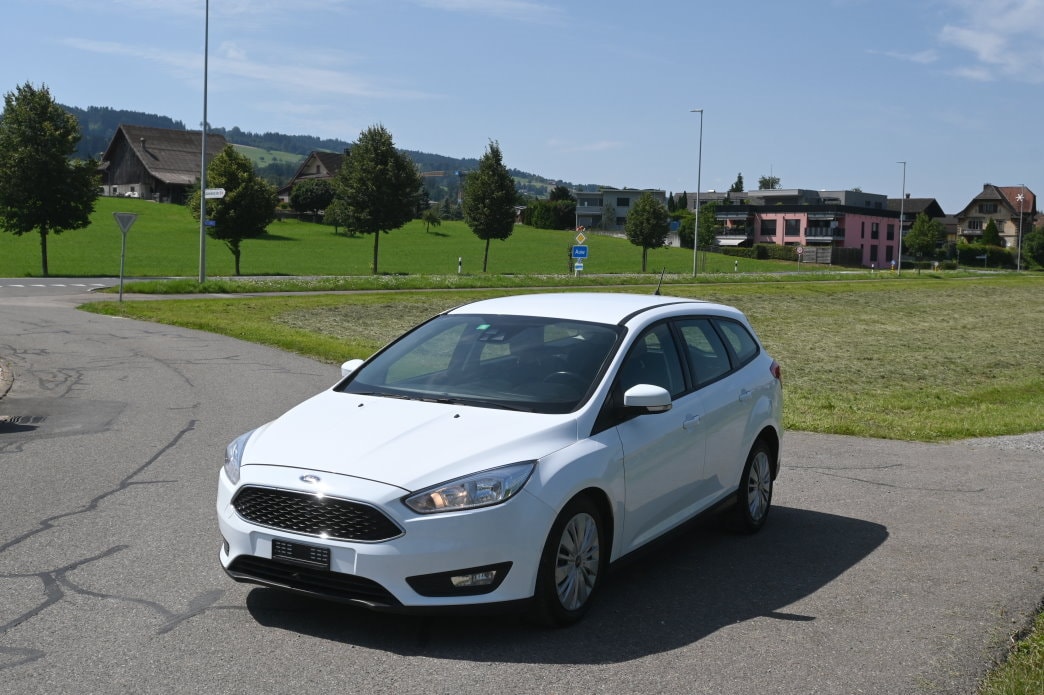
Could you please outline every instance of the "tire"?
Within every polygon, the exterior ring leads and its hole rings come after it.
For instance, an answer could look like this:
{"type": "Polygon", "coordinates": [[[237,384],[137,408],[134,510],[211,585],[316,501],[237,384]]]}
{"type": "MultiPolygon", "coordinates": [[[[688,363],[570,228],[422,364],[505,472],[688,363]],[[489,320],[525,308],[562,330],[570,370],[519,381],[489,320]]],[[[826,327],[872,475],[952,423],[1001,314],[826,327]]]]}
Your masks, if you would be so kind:
{"type": "Polygon", "coordinates": [[[570,501],[558,516],[552,527],[542,553],[538,571],[535,594],[537,618],[544,624],[559,627],[575,623],[585,615],[601,584],[607,565],[608,551],[603,517],[596,505],[587,497],[577,497],[570,501]]]}
{"type": "Polygon", "coordinates": [[[752,448],[745,465],[737,492],[737,502],[735,508],[735,519],[741,530],[747,533],[755,533],[763,527],[770,511],[773,488],[771,450],[765,443],[759,440],[752,448]]]}

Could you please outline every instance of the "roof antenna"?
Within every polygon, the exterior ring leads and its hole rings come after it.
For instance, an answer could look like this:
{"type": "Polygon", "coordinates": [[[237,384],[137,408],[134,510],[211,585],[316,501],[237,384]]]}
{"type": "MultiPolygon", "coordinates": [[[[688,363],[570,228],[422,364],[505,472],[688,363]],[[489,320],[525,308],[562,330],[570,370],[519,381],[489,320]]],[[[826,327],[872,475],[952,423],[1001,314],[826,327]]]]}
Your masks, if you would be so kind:
{"type": "Polygon", "coordinates": [[[661,296],[661,288],[664,275],[665,271],[665,265],[661,271],[661,274],[659,279],[658,284],[654,293],[655,296],[661,296]]]}

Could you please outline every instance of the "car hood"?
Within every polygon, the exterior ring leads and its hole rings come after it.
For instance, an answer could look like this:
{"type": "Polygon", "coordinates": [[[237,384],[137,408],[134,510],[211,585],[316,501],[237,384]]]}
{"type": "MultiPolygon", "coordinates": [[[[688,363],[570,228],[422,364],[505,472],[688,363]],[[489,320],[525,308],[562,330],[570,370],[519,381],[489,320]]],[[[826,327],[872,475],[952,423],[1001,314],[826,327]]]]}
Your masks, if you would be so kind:
{"type": "Polygon", "coordinates": [[[577,441],[577,427],[574,415],[546,415],[487,408],[347,394],[330,390],[309,399],[258,430],[252,435],[243,452],[243,466],[263,465],[292,467],[364,478],[414,491],[479,471],[521,461],[538,459],[577,441]]]}

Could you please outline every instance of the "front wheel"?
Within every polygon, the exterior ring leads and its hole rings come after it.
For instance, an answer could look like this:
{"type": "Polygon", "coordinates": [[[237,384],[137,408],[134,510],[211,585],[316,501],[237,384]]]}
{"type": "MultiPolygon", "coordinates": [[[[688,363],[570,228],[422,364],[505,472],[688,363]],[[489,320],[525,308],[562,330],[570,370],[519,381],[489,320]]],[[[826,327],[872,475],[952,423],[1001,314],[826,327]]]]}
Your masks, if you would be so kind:
{"type": "Polygon", "coordinates": [[[563,626],[579,621],[586,612],[599,586],[606,567],[607,549],[602,546],[605,536],[602,515],[594,503],[586,497],[577,497],[567,504],[553,525],[542,554],[538,571],[535,596],[538,616],[544,624],[563,626]]]}
{"type": "Polygon", "coordinates": [[[771,449],[761,441],[758,441],[751,450],[743,472],[737,494],[736,519],[742,530],[751,533],[758,531],[764,525],[770,509],[773,487],[771,456],[771,449]]]}

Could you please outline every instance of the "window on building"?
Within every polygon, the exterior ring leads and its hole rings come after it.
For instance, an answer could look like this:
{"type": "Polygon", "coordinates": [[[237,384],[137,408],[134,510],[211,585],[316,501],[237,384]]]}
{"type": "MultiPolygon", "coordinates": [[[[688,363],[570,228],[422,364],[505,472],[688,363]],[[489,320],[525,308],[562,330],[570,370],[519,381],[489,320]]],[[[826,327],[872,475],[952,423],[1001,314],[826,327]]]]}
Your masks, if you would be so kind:
{"type": "Polygon", "coordinates": [[[870,262],[877,262],[878,258],[878,245],[870,245],[870,262]]]}
{"type": "Polygon", "coordinates": [[[886,239],[889,241],[894,241],[895,237],[895,224],[889,223],[886,227],[886,239]]]}
{"type": "Polygon", "coordinates": [[[875,222],[871,222],[871,239],[879,239],[879,223],[875,222]]]}
{"type": "Polygon", "coordinates": [[[761,235],[774,237],[776,235],[777,225],[777,219],[767,219],[761,221],[761,235]]]}
{"type": "Polygon", "coordinates": [[[980,203],[978,206],[978,212],[982,214],[995,214],[998,210],[998,203],[980,203]]]}
{"type": "Polygon", "coordinates": [[[616,203],[617,208],[624,207],[630,207],[630,198],[626,197],[618,197],[616,203]]]}
{"type": "Polygon", "coordinates": [[[625,225],[626,221],[626,217],[616,217],[616,224],[617,226],[621,226],[625,225]]]}
{"type": "Polygon", "coordinates": [[[800,219],[786,219],[784,222],[784,234],[788,237],[793,237],[800,236],[800,219]]]}
{"type": "Polygon", "coordinates": [[[865,229],[866,225],[865,221],[861,221],[860,237],[861,239],[865,239],[866,227],[865,229]]]}
{"type": "Polygon", "coordinates": [[[972,219],[968,221],[967,226],[969,230],[983,230],[983,224],[982,220],[978,219],[972,219]]]}

